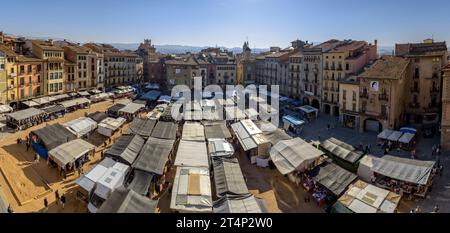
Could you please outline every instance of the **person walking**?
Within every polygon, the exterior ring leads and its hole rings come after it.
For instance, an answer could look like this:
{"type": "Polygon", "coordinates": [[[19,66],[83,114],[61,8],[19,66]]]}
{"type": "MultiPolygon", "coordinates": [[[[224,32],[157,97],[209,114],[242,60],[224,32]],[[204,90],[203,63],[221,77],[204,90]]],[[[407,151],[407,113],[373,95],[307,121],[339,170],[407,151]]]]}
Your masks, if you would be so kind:
{"type": "Polygon", "coordinates": [[[36,153],[35,152],[34,162],[37,163],[39,162],[39,155],[36,153]]]}
{"type": "Polygon", "coordinates": [[[30,145],[30,143],[27,139],[26,144],[26,151],[29,151],[30,145]]]}
{"type": "Polygon", "coordinates": [[[14,211],[11,206],[12,205],[8,205],[7,212],[10,213],[14,213],[14,211]]]}
{"type": "Polygon", "coordinates": [[[62,194],[61,199],[60,198],[61,201],[62,207],[64,210],[66,202],[66,198],[65,194],[62,194]]]}
{"type": "Polygon", "coordinates": [[[58,204],[60,200],[60,195],[58,190],[55,191],[55,197],[56,203],[58,206],[58,204]]]}
{"type": "Polygon", "coordinates": [[[434,213],[438,213],[439,211],[439,206],[436,204],[434,207],[433,211],[434,213]]]}
{"type": "Polygon", "coordinates": [[[47,212],[48,210],[48,202],[47,198],[44,198],[44,205],[45,209],[44,207],[44,212],[47,212]]]}

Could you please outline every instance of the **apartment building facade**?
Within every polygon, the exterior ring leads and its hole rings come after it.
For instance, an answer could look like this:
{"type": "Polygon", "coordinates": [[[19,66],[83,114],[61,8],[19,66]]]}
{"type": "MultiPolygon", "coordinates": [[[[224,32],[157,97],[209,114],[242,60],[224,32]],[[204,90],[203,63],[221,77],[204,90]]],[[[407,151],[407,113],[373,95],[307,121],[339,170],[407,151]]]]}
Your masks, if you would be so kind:
{"type": "Polygon", "coordinates": [[[354,129],[360,131],[360,103],[359,98],[360,94],[360,84],[359,79],[355,76],[351,76],[339,82],[340,87],[339,100],[340,112],[339,121],[344,127],[354,129]]]}
{"type": "Polygon", "coordinates": [[[443,71],[442,94],[442,108],[441,129],[441,145],[443,150],[450,150],[450,64],[448,64],[441,70],[443,71]]]}
{"type": "Polygon", "coordinates": [[[186,57],[181,57],[172,59],[165,62],[167,71],[167,78],[166,82],[169,89],[173,88],[176,85],[186,85],[190,88],[193,88],[194,84],[194,77],[197,77],[199,74],[199,65],[196,61],[191,55],[186,57]]]}

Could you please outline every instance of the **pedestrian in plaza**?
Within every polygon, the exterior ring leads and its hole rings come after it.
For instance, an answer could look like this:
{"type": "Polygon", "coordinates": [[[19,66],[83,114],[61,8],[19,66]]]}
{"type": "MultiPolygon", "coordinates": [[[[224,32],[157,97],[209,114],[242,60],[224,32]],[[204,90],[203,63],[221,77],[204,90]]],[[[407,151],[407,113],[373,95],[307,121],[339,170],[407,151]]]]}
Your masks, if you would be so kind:
{"type": "Polygon", "coordinates": [[[331,127],[330,124],[327,124],[327,131],[329,131],[331,127]]]}
{"type": "Polygon", "coordinates": [[[11,206],[12,205],[8,205],[7,212],[10,213],[14,213],[14,211],[11,206]]]}
{"type": "Polygon", "coordinates": [[[439,167],[439,176],[442,177],[443,171],[443,167],[442,163],[439,167]]]}
{"type": "Polygon", "coordinates": [[[437,146],[435,151],[437,152],[435,152],[438,157],[440,154],[440,144],[438,147],[437,146]]]}
{"type": "Polygon", "coordinates": [[[29,151],[30,145],[30,143],[27,139],[26,144],[26,151],[29,151]]]}
{"type": "Polygon", "coordinates": [[[61,203],[63,210],[65,207],[66,201],[66,197],[65,194],[62,194],[61,199],[61,203]]]}
{"type": "Polygon", "coordinates": [[[433,211],[434,213],[438,213],[439,211],[439,206],[436,204],[434,207],[433,211]]]}
{"type": "Polygon", "coordinates": [[[60,195],[58,190],[55,191],[55,197],[56,203],[58,206],[58,204],[60,200],[60,195]]]}
{"type": "Polygon", "coordinates": [[[417,206],[414,211],[415,213],[419,213],[420,211],[420,210],[419,206],[417,206]]]}
{"type": "Polygon", "coordinates": [[[34,162],[37,163],[39,162],[39,155],[36,153],[35,152],[34,162]]]}
{"type": "Polygon", "coordinates": [[[47,198],[44,198],[44,205],[45,209],[44,207],[44,212],[47,212],[48,210],[48,202],[47,198]]]}

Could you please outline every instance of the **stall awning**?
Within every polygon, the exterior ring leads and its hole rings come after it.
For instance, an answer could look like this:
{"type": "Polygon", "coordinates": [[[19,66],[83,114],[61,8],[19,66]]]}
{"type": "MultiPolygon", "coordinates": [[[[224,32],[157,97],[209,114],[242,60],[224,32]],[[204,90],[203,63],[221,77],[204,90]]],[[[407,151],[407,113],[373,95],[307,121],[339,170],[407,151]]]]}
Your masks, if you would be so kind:
{"type": "Polygon", "coordinates": [[[213,207],[213,212],[216,213],[264,213],[257,201],[255,197],[251,194],[246,195],[226,195],[214,202],[213,207]]]}
{"type": "Polygon", "coordinates": [[[95,146],[81,139],[76,139],[69,142],[63,144],[49,151],[49,155],[53,158],[56,163],[62,167],[70,163],[72,163],[77,159],[91,151],[95,150],[95,146]]]}
{"type": "Polygon", "coordinates": [[[385,140],[387,140],[389,137],[394,131],[390,129],[385,129],[380,133],[379,133],[377,137],[380,139],[385,140]]]}
{"type": "Polygon", "coordinates": [[[117,103],[115,104],[109,108],[108,107],[108,112],[111,112],[116,113],[121,109],[125,107],[125,105],[123,104],[117,103]]]}
{"type": "Polygon", "coordinates": [[[96,122],[99,123],[101,122],[108,117],[106,113],[97,111],[97,112],[92,113],[87,116],[96,122]]]}
{"type": "Polygon", "coordinates": [[[62,105],[56,104],[58,105],[53,105],[46,107],[40,109],[44,111],[48,114],[51,114],[65,111],[65,109],[62,105]]]}
{"type": "Polygon", "coordinates": [[[277,127],[271,123],[262,121],[258,121],[254,123],[260,128],[263,133],[264,137],[274,145],[278,143],[279,141],[292,139],[293,138],[284,131],[284,130],[277,127]]]}
{"type": "Polygon", "coordinates": [[[305,122],[291,115],[285,115],[287,116],[283,116],[283,120],[287,121],[288,122],[292,125],[296,127],[301,126],[305,124],[305,122]]]}
{"type": "Polygon", "coordinates": [[[155,174],[162,175],[164,170],[165,165],[173,148],[175,140],[166,139],[162,139],[154,138],[150,137],[144,145],[132,167],[136,169],[155,174]]]}
{"type": "Polygon", "coordinates": [[[397,140],[401,143],[405,143],[406,144],[410,143],[412,139],[413,139],[415,135],[410,133],[405,133],[397,140]]]}
{"type": "Polygon", "coordinates": [[[33,99],[32,101],[36,102],[39,105],[47,104],[51,102],[55,101],[57,100],[53,97],[47,96],[48,97],[44,97],[33,99]]]}
{"type": "Polygon", "coordinates": [[[410,127],[403,127],[399,129],[399,131],[405,133],[416,134],[417,132],[418,131],[414,128],[410,127]]]}
{"type": "Polygon", "coordinates": [[[224,121],[221,121],[221,122],[206,124],[204,124],[205,134],[206,139],[219,138],[223,138],[228,139],[226,138],[231,138],[231,134],[224,121]]]}
{"type": "Polygon", "coordinates": [[[395,142],[397,142],[402,135],[404,133],[397,131],[393,131],[393,133],[392,134],[388,136],[387,140],[395,142]]]}
{"type": "Polygon", "coordinates": [[[144,139],[137,135],[122,135],[111,148],[106,151],[105,155],[118,160],[123,163],[130,165],[135,161],[145,142],[144,139]]]}
{"type": "Polygon", "coordinates": [[[150,101],[154,101],[158,100],[158,98],[161,94],[161,92],[160,91],[152,90],[144,94],[139,98],[141,99],[150,101]]]}
{"type": "Polygon", "coordinates": [[[89,96],[91,95],[86,91],[77,92],[79,93],[77,94],[84,97],[89,96]]]}
{"type": "Polygon", "coordinates": [[[145,105],[143,104],[137,104],[132,102],[132,103],[127,104],[126,106],[119,110],[119,112],[129,113],[130,114],[134,114],[138,112],[140,110],[145,108],[145,105]]]}
{"type": "Polygon", "coordinates": [[[152,133],[151,136],[156,138],[169,139],[176,139],[177,129],[178,131],[178,126],[176,123],[170,122],[158,121],[158,122],[154,128],[152,133]]]}
{"type": "Polygon", "coordinates": [[[356,175],[344,169],[333,163],[329,163],[324,166],[319,166],[314,169],[318,169],[318,173],[313,178],[314,180],[334,194],[336,196],[340,196],[346,189],[357,177],[356,175]]]}
{"type": "Polygon", "coordinates": [[[76,136],[63,126],[58,123],[52,125],[50,125],[43,128],[32,131],[42,142],[48,151],[62,144],[70,141],[76,139],[76,136]]]}
{"type": "Polygon", "coordinates": [[[224,106],[225,116],[226,116],[226,120],[239,120],[244,119],[247,117],[244,111],[242,110],[237,106],[226,106],[225,108],[224,106]]]}
{"type": "Polygon", "coordinates": [[[11,113],[5,115],[8,116],[8,117],[17,121],[24,120],[32,117],[36,117],[41,115],[45,113],[45,112],[39,109],[33,108],[29,108],[27,109],[26,109],[11,113]]]}
{"type": "Polygon", "coordinates": [[[205,140],[205,134],[203,125],[197,122],[185,122],[183,126],[182,136],[182,140],[193,141],[200,141],[204,142],[205,140]]]}
{"type": "Polygon", "coordinates": [[[178,167],[176,173],[173,185],[172,194],[170,203],[170,207],[172,210],[176,210],[188,212],[212,212],[212,203],[211,186],[209,170],[208,168],[200,168],[178,167]]]}
{"type": "Polygon", "coordinates": [[[207,152],[206,144],[205,142],[191,141],[181,140],[179,144],[174,165],[176,166],[180,166],[203,167],[209,167],[209,160],[207,152]]]}
{"type": "Polygon", "coordinates": [[[146,119],[136,118],[129,124],[129,128],[132,133],[139,135],[143,137],[149,137],[151,134],[156,123],[156,120],[146,119]]]}
{"type": "Polygon", "coordinates": [[[415,184],[423,185],[427,184],[433,167],[435,163],[434,161],[424,161],[401,158],[388,155],[379,158],[374,158],[373,162],[372,171],[381,175],[389,177],[393,179],[399,180],[415,184]]]}
{"type": "Polygon", "coordinates": [[[318,113],[318,109],[308,105],[303,106],[297,108],[301,109],[300,110],[308,114],[311,113],[316,113],[316,114],[318,113]]]}
{"type": "Polygon", "coordinates": [[[321,142],[320,146],[327,151],[332,154],[352,164],[358,161],[363,155],[364,154],[356,150],[353,146],[352,146],[333,137],[321,142]]]}
{"type": "Polygon", "coordinates": [[[213,160],[214,178],[215,182],[216,192],[219,197],[226,194],[234,194],[238,195],[243,194],[248,194],[249,192],[240,167],[237,159],[235,158],[230,159],[226,158],[217,158],[213,160]]]}
{"type": "Polygon", "coordinates": [[[155,213],[158,202],[157,200],[153,200],[137,193],[132,190],[126,189],[121,187],[114,191],[111,195],[101,206],[98,210],[98,213],[155,213]]]}
{"type": "Polygon", "coordinates": [[[297,170],[299,171],[303,171],[316,161],[324,153],[312,145],[303,140],[299,138],[292,138],[294,139],[280,141],[271,148],[270,153],[271,159],[278,169],[283,175],[290,173],[297,170]]]}
{"type": "Polygon", "coordinates": [[[79,118],[71,121],[64,124],[62,125],[64,126],[70,131],[78,137],[81,137],[89,133],[97,128],[97,122],[96,122],[90,118],[86,117],[81,117],[79,118]]]}
{"type": "Polygon", "coordinates": [[[98,127],[102,127],[110,129],[113,131],[114,131],[121,127],[126,121],[126,119],[120,117],[118,118],[113,118],[107,117],[107,118],[101,121],[98,125],[98,127]]]}
{"type": "Polygon", "coordinates": [[[52,96],[56,101],[59,100],[67,98],[70,98],[70,96],[66,94],[62,94],[58,95],[52,96]]]}
{"type": "Polygon", "coordinates": [[[141,195],[146,196],[149,191],[154,174],[143,171],[137,170],[134,171],[133,179],[129,185],[128,184],[127,189],[130,189],[141,195]]]}
{"type": "Polygon", "coordinates": [[[13,108],[8,105],[0,105],[0,113],[8,113],[13,112],[13,108]]]}
{"type": "Polygon", "coordinates": [[[30,100],[29,101],[25,101],[21,102],[23,104],[29,107],[35,107],[40,105],[40,104],[34,101],[30,100]]]}
{"type": "Polygon", "coordinates": [[[231,126],[241,145],[245,152],[246,151],[256,148],[260,145],[268,142],[267,140],[262,133],[262,132],[251,120],[247,119],[246,120],[242,120],[239,122],[232,124],[231,126]]]}
{"type": "Polygon", "coordinates": [[[158,102],[161,102],[170,103],[172,99],[172,97],[167,95],[163,95],[159,97],[158,102]]]}
{"type": "Polygon", "coordinates": [[[222,138],[211,138],[213,139],[208,139],[208,150],[211,157],[228,157],[233,155],[234,154],[234,150],[233,146],[229,142],[222,138]]]}
{"type": "Polygon", "coordinates": [[[72,107],[84,104],[90,104],[90,100],[86,98],[77,98],[75,99],[69,100],[61,102],[60,104],[64,106],[66,109],[72,107]]]}

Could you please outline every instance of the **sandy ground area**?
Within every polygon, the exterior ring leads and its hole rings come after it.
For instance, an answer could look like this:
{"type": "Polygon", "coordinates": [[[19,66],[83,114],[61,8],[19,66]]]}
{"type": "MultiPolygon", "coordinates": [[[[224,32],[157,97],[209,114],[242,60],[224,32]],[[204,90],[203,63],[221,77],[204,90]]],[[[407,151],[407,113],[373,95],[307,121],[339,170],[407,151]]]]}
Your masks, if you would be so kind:
{"type": "MultiPolygon", "coordinates": [[[[34,162],[34,157],[33,150],[26,151],[25,143],[18,145],[15,140],[19,137],[24,138],[30,131],[44,127],[48,124],[53,124],[57,122],[64,123],[83,116],[87,113],[91,113],[97,111],[104,111],[113,104],[111,100],[90,105],[89,109],[83,109],[67,114],[63,117],[28,129],[4,136],[0,140],[0,166],[2,173],[0,176],[0,183],[8,201],[16,212],[40,212],[45,211],[43,201],[46,196],[49,202],[49,207],[48,212],[86,212],[86,205],[81,204],[75,197],[78,187],[74,182],[80,174],[70,174],[65,181],[56,170],[47,165],[45,161],[34,162]],[[65,194],[67,199],[67,203],[64,209],[55,201],[54,190],[58,190],[60,194],[65,194]]],[[[104,149],[102,142],[108,138],[95,133],[89,137],[88,141],[92,141],[93,144],[98,145],[95,155],[90,160],[84,167],[84,171],[88,171],[92,165],[97,163],[101,158],[100,152],[104,149]]],[[[113,137],[118,137],[120,134],[120,130],[113,137]]]]}

